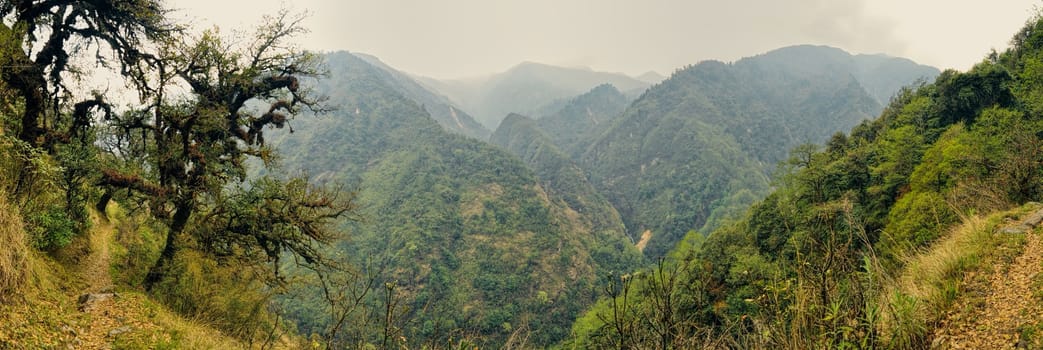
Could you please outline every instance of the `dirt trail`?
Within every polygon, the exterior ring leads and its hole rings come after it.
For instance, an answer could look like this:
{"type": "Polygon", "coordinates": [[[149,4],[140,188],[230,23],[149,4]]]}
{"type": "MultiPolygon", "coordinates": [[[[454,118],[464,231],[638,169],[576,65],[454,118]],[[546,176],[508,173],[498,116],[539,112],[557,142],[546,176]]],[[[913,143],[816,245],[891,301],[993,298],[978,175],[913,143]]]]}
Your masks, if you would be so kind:
{"type": "Polygon", "coordinates": [[[226,337],[215,329],[182,318],[158,304],[141,291],[122,287],[118,293],[114,291],[110,264],[119,259],[119,246],[115,241],[118,224],[110,223],[96,213],[91,214],[91,229],[53,257],[43,256],[34,261],[34,278],[24,291],[24,302],[0,303],[0,349],[109,349],[118,348],[141,349],[170,348],[201,349],[238,349],[247,347],[234,339],[226,337]]]}
{"type": "Polygon", "coordinates": [[[111,349],[111,336],[132,330],[124,323],[127,318],[122,309],[117,305],[119,296],[113,292],[113,283],[110,271],[111,261],[111,251],[110,246],[115,230],[112,224],[98,213],[91,213],[92,227],[89,238],[90,253],[83,261],[79,275],[87,285],[80,297],[80,305],[81,311],[90,315],[88,328],[79,330],[75,342],[77,348],[90,349],[111,349]]]}
{"type": "MultiPolygon", "coordinates": [[[[972,282],[965,288],[968,295],[957,300],[953,310],[942,322],[936,333],[933,348],[938,349],[1014,349],[1023,347],[1027,344],[1019,344],[1020,339],[1019,328],[1025,325],[1040,322],[1043,318],[1043,308],[1035,295],[1033,280],[1040,271],[1043,263],[1043,240],[1035,227],[1039,222],[1027,224],[1023,223],[1016,227],[1003,229],[995,234],[1010,234],[1014,232],[1026,232],[1023,250],[1013,261],[1006,261],[994,266],[992,271],[985,272],[987,278],[972,282]]],[[[1043,215],[1042,211],[1031,216],[1043,215]]]]}
{"type": "Polygon", "coordinates": [[[81,275],[86,281],[88,286],[84,293],[99,293],[112,291],[113,283],[110,271],[111,261],[111,251],[110,247],[114,234],[114,227],[108,220],[97,213],[91,213],[92,225],[93,226],[89,237],[90,255],[85,259],[81,275]]]}

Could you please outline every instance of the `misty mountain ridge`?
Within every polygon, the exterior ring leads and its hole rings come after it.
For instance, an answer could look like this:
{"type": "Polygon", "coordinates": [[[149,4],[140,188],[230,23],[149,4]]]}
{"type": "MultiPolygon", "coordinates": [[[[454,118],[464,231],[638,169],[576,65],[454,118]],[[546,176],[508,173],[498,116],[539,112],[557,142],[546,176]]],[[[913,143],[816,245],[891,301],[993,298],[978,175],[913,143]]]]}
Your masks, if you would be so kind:
{"type": "MultiPolygon", "coordinates": [[[[250,31],[195,30],[161,0],[24,1],[0,7],[4,40],[0,84],[0,349],[253,349],[826,349],[1043,348],[1043,203],[1043,9],[1036,12],[1002,52],[992,50],[967,71],[944,70],[883,54],[857,54],[822,45],[792,45],[733,60],[705,60],[658,72],[633,62],[675,62],[677,55],[725,54],[712,46],[789,38],[777,25],[739,41],[719,38],[742,30],[675,31],[642,37],[632,19],[692,21],[692,11],[622,11],[585,5],[551,8],[569,29],[550,28],[547,21],[505,24],[534,17],[524,9],[448,8],[443,4],[360,11],[371,31],[332,31],[391,37],[351,41],[404,48],[412,65],[471,70],[500,58],[595,54],[591,62],[627,64],[624,73],[528,62],[472,79],[438,80],[404,72],[367,53],[312,51],[305,14],[284,8],[250,31]],[[496,34],[491,27],[535,34],[538,40],[496,34]],[[98,78],[125,87],[87,92],[98,78]],[[445,23],[483,30],[446,33],[445,23]],[[623,36],[600,26],[624,23],[623,36]],[[595,45],[616,46],[613,51],[588,51],[595,45]],[[476,21],[445,20],[461,13],[476,21]]],[[[789,30],[842,30],[841,43],[874,35],[881,16],[849,15],[857,7],[791,7],[806,17],[785,16],[789,30]]],[[[701,13],[749,30],[749,9],[780,9],[733,4],[701,13]]],[[[967,47],[971,37],[948,33],[967,47]]],[[[876,35],[877,44],[903,38],[876,35]]]]}
{"type": "Polygon", "coordinates": [[[654,84],[658,83],[667,78],[667,77],[655,71],[649,71],[635,77],[637,79],[646,82],[650,84],[654,84]]]}
{"type": "MultiPolygon", "coordinates": [[[[878,115],[887,99],[903,87],[921,80],[933,79],[938,71],[906,60],[879,56],[856,56],[832,47],[803,45],[783,48],[730,63],[707,61],[678,70],[668,79],[650,88],[618,117],[599,127],[592,138],[579,137],[586,143],[558,146],[574,151],[579,165],[586,170],[590,181],[615,207],[621,215],[631,237],[652,236],[644,252],[653,259],[666,253],[689,231],[710,232],[723,220],[741,211],[771,188],[769,176],[778,162],[785,160],[792,148],[805,143],[821,144],[831,135],[878,115]]],[[[545,134],[561,133],[560,125],[545,130],[545,134]]],[[[570,117],[573,122],[584,119],[581,112],[570,117]]]]}
{"type": "Polygon", "coordinates": [[[384,79],[386,83],[391,84],[394,90],[420,105],[446,130],[479,139],[486,139],[491,132],[475,121],[473,117],[451,101],[448,97],[437,93],[421,84],[411,76],[387,65],[378,58],[369,54],[342,51],[327,54],[327,63],[332,66],[343,64],[367,64],[386,73],[389,79],[384,79]],[[358,62],[350,58],[351,57],[357,58],[358,62]]]}
{"type": "Polygon", "coordinates": [[[930,82],[941,73],[937,68],[920,64],[908,59],[881,54],[852,54],[842,49],[821,45],[795,45],[777,49],[758,55],[741,59],[734,63],[739,64],[754,62],[761,65],[787,71],[815,74],[828,74],[835,73],[852,75],[879,104],[886,105],[898,90],[919,80],[930,82]]]}
{"type": "MultiPolygon", "coordinates": [[[[372,57],[337,52],[328,56],[330,75],[316,86],[336,109],[326,117],[297,119],[292,137],[286,132],[272,134],[272,145],[289,156],[282,160],[287,169],[306,172],[317,179],[356,186],[362,221],[341,224],[352,238],[334,243],[332,249],[362,267],[370,258],[386,267],[380,281],[394,283],[407,302],[408,317],[423,326],[404,330],[407,339],[419,341],[444,337],[456,329],[466,329],[487,340],[493,349],[510,335],[510,325],[532,329],[534,343],[550,344],[566,337],[569,324],[598,293],[601,271],[622,271],[639,267],[643,258],[626,236],[620,216],[587,182],[579,168],[562,168],[569,158],[551,152],[543,155],[553,166],[535,170],[507,151],[473,137],[464,137],[433,115],[431,102],[420,104],[418,97],[429,98],[433,94],[406,90],[417,86],[371,63],[372,57]],[[555,182],[547,182],[548,174],[556,174],[555,182]]],[[[312,332],[327,328],[331,320],[320,310],[321,291],[303,288],[300,292],[308,302],[285,301],[284,305],[300,329],[312,332]]],[[[379,305],[379,299],[366,299],[370,305],[379,305]]]]}
{"type": "MultiPolygon", "coordinates": [[[[881,106],[856,78],[860,65],[840,49],[798,46],[730,63],[708,61],[681,69],[648,89],[623,89],[608,81],[574,93],[563,92],[614,76],[589,70],[523,63],[503,75],[469,83],[487,85],[506,97],[510,88],[543,104],[528,107],[537,118],[509,112],[489,140],[460,126],[451,113],[469,117],[471,111],[434,88],[443,82],[409,76],[368,55],[342,52],[327,55],[331,76],[318,84],[339,112],[329,117],[294,124],[303,136],[272,138],[283,153],[299,155],[285,159],[285,165],[320,178],[359,186],[364,216],[381,219],[350,226],[352,241],[339,243],[337,249],[359,256],[382,256],[390,268],[388,278],[397,280],[415,309],[429,303],[438,307],[411,315],[424,323],[463,326],[477,331],[496,345],[506,337],[502,324],[528,325],[541,345],[564,338],[562,319],[572,319],[595,296],[603,273],[637,268],[648,257],[660,257],[691,230],[705,232],[764,195],[769,188],[768,173],[794,144],[816,141],[878,113],[881,106]],[[547,85],[562,88],[545,95],[547,85]]],[[[327,322],[307,307],[293,310],[300,327],[313,330],[327,322]]],[[[412,330],[414,338],[436,337],[450,327],[412,330]]],[[[648,85],[626,77],[621,81],[629,87],[648,85]]],[[[890,60],[877,58],[876,65],[860,71],[872,71],[890,60]]],[[[913,82],[917,78],[901,77],[889,80],[913,82]]]]}
{"type": "Polygon", "coordinates": [[[424,107],[445,129],[455,125],[444,111],[439,119],[434,108],[466,115],[474,110],[515,109],[501,116],[525,109],[494,141],[529,163],[540,176],[555,173],[545,163],[566,164],[562,160],[537,156],[544,148],[556,156],[563,153],[616,208],[626,224],[627,235],[636,240],[651,229],[656,238],[652,243],[651,256],[662,254],[688,230],[700,229],[703,233],[715,227],[719,221],[753,201],[769,187],[766,176],[791,148],[802,143],[819,143],[834,132],[845,130],[879,113],[885,103],[903,86],[932,79],[939,70],[904,59],[881,55],[853,55],[829,46],[800,45],[781,48],[731,63],[710,60],[682,68],[647,91],[642,88],[648,84],[621,74],[596,72],[588,68],[566,68],[525,61],[503,73],[479,79],[447,81],[408,76],[367,55],[356,55],[360,60],[389,73],[388,85],[424,107]],[[676,208],[665,203],[678,201],[678,193],[692,193],[710,189],[694,182],[675,188],[678,183],[659,176],[676,177],[682,169],[699,169],[707,175],[706,183],[716,183],[708,198],[684,200],[696,207],[676,208]],[[657,140],[675,140],[658,146],[630,144],[638,149],[619,149],[625,139],[642,140],[652,133],[657,140]],[[672,150],[689,149],[696,158],[667,156],[672,150]],[[728,174],[747,174],[722,184],[717,177],[728,174]],[[473,104],[451,102],[455,96],[462,101],[471,100],[473,104]],[[595,85],[575,93],[570,92],[591,84],[595,85]],[[633,118],[648,119],[632,125],[633,118]]]}
{"type": "MultiPolygon", "coordinates": [[[[611,84],[624,93],[636,97],[648,87],[668,78],[652,70],[636,77],[620,73],[599,72],[587,67],[564,67],[525,61],[503,72],[484,77],[454,80],[442,80],[425,77],[416,77],[417,81],[429,89],[447,97],[457,105],[469,112],[485,127],[494,130],[500,121],[509,113],[516,113],[539,119],[564,102],[601,84],[611,84]]],[[[850,54],[844,50],[827,46],[796,45],[770,51],[771,56],[783,60],[775,63],[781,69],[811,69],[844,71],[852,74],[867,91],[882,105],[887,103],[897,89],[910,83],[905,77],[914,76],[918,79],[929,80],[940,73],[938,69],[916,63],[910,60],[881,54],[850,54]],[[808,60],[803,66],[785,62],[786,56],[801,56],[808,60]]]]}
{"type": "Polygon", "coordinates": [[[419,79],[427,86],[445,95],[471,113],[485,126],[490,129],[495,129],[503,118],[510,113],[517,113],[539,119],[544,106],[580,95],[601,84],[611,84],[621,91],[638,93],[648,87],[651,83],[619,73],[611,73],[595,71],[589,68],[568,68],[533,62],[523,62],[504,72],[481,78],[462,80],[439,80],[428,78],[419,79]]]}
{"type": "Polygon", "coordinates": [[[548,105],[541,114],[541,118],[537,119],[538,128],[561,150],[567,153],[574,159],[578,159],[587,146],[591,143],[598,133],[610,126],[612,120],[621,115],[631,102],[635,100],[637,96],[632,97],[619,91],[616,87],[610,84],[602,84],[583,94],[571,99],[548,105]]]}

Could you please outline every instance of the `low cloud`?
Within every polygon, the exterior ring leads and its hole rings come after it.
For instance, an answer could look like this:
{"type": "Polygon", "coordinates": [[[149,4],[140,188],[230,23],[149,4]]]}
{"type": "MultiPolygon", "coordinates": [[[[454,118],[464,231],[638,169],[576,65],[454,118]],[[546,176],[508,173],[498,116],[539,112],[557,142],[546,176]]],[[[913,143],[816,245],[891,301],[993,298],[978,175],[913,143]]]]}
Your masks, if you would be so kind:
{"type": "MultiPolygon", "coordinates": [[[[913,21],[943,21],[945,14],[917,15],[900,12],[901,3],[896,1],[893,11],[870,11],[868,0],[790,0],[772,1],[750,0],[713,1],[667,0],[626,1],[622,0],[538,0],[516,1],[460,0],[425,1],[409,0],[350,0],[340,1],[298,0],[292,6],[310,11],[313,15],[306,23],[313,32],[301,42],[308,47],[324,50],[345,49],[373,54],[395,67],[416,73],[445,78],[479,75],[504,70],[521,61],[533,61],[571,66],[586,65],[595,69],[635,74],[651,70],[668,73],[679,67],[706,59],[733,60],[788,45],[801,44],[831,45],[856,53],[883,53],[900,56],[909,54],[913,46],[923,46],[923,42],[910,42],[911,33],[900,33],[901,24],[913,21]]],[[[237,13],[235,20],[275,12],[280,2],[273,0],[250,1],[257,13],[253,14],[231,1],[174,0],[170,3],[188,13],[218,21],[232,21],[224,14],[237,13]]]]}

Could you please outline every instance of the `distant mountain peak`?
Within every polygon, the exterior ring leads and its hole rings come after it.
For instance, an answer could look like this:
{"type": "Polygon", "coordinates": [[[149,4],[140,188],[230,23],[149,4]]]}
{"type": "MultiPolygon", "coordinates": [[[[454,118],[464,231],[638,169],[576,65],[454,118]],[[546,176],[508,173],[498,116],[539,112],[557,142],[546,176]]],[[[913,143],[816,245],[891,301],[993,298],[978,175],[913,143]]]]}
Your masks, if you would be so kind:
{"type": "Polygon", "coordinates": [[[653,84],[659,83],[667,78],[667,77],[657,72],[653,71],[649,71],[637,76],[636,79],[653,84]]]}
{"type": "Polygon", "coordinates": [[[504,123],[506,123],[509,121],[519,121],[530,120],[531,122],[531,118],[528,117],[517,113],[509,113],[504,119],[504,123]]]}
{"type": "Polygon", "coordinates": [[[524,61],[508,69],[505,73],[533,70],[554,69],[562,69],[562,67],[555,66],[543,63],[531,61],[524,61]]]}
{"type": "Polygon", "coordinates": [[[597,86],[590,90],[588,93],[599,93],[608,92],[621,93],[618,88],[616,88],[613,84],[609,83],[605,83],[597,86]]]}
{"type": "Polygon", "coordinates": [[[794,45],[786,46],[769,51],[764,54],[769,55],[778,52],[797,51],[814,52],[814,51],[821,52],[825,52],[827,51],[852,55],[846,51],[840,48],[835,47],[827,45],[803,44],[794,45]]]}
{"type": "MultiPolygon", "coordinates": [[[[787,157],[789,149],[802,143],[823,141],[837,131],[846,130],[877,114],[894,92],[924,76],[931,78],[938,70],[905,60],[881,56],[856,56],[837,48],[818,45],[798,45],[778,49],[730,63],[708,60],[679,70],[670,78],[649,89],[610,123],[600,123],[592,141],[585,141],[578,147],[563,147],[568,150],[579,150],[578,161],[593,185],[608,196],[622,216],[630,237],[639,237],[649,229],[653,234],[644,253],[653,258],[662,256],[690,231],[709,232],[734,212],[729,211],[743,207],[770,188],[770,166],[787,157]]],[[[576,125],[584,119],[583,110],[576,109],[568,121],[576,125]]],[[[560,123],[543,128],[552,139],[558,140],[550,130],[566,129],[560,123]]],[[[538,120],[543,125],[560,119],[545,117],[538,120]]]]}
{"type": "Polygon", "coordinates": [[[527,61],[519,64],[502,73],[496,74],[480,81],[442,81],[430,84],[452,100],[459,102],[463,108],[473,113],[476,119],[490,129],[495,129],[506,115],[513,112],[537,117],[540,111],[557,102],[564,101],[585,93],[602,84],[612,84],[617,91],[630,92],[647,88],[651,83],[634,78],[624,74],[595,71],[587,67],[579,68],[571,68],[527,61]]]}
{"type": "Polygon", "coordinates": [[[883,54],[852,54],[840,48],[821,45],[794,45],[773,50],[760,55],[744,58],[734,64],[749,64],[759,65],[770,70],[792,73],[801,72],[801,73],[830,74],[836,73],[849,74],[854,77],[863,88],[882,105],[887,105],[893,94],[901,88],[920,80],[931,81],[941,72],[937,68],[920,64],[906,58],[896,57],[883,54]]]}
{"type": "Polygon", "coordinates": [[[412,76],[387,65],[378,58],[369,54],[345,51],[335,51],[327,54],[327,62],[330,66],[331,76],[328,80],[334,83],[338,82],[343,83],[359,78],[359,75],[366,75],[373,82],[395,91],[424,109],[432,119],[447,130],[479,139],[486,139],[491,132],[483,127],[467,113],[456,105],[447,97],[430,89],[412,76]]]}

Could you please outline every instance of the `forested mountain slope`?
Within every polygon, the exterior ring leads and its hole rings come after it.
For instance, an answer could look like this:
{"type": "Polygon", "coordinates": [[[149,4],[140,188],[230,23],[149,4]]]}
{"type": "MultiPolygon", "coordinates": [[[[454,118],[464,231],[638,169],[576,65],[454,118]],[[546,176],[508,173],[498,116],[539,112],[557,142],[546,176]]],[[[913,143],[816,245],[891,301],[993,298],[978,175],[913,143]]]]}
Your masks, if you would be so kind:
{"type": "MultiPolygon", "coordinates": [[[[332,62],[330,78],[318,83],[338,111],[332,115],[294,122],[295,134],[273,142],[286,157],[283,161],[287,169],[302,169],[318,179],[344,182],[357,188],[362,222],[347,225],[352,239],[336,244],[342,254],[353,257],[359,266],[369,266],[366,261],[383,267],[378,281],[395,283],[404,302],[403,333],[413,346],[444,341],[455,334],[470,334],[487,341],[486,346],[496,347],[517,331],[527,335],[529,343],[546,345],[565,337],[570,321],[594,298],[600,276],[609,269],[624,270],[637,266],[642,258],[625,236],[612,210],[598,202],[600,212],[592,212],[588,200],[598,199],[595,192],[574,194],[569,189],[549,188],[538,181],[533,171],[511,154],[486,143],[445,132],[422,107],[405,97],[388,77],[370,66],[332,62]]],[[[321,330],[327,323],[317,296],[292,312],[306,331],[321,330]]]]}
{"type": "Polygon", "coordinates": [[[578,159],[587,146],[591,143],[600,132],[608,127],[613,119],[619,117],[632,100],[610,84],[602,84],[583,94],[568,100],[553,110],[547,112],[537,120],[537,125],[555,145],[574,159],[578,159]]]}
{"type": "Polygon", "coordinates": [[[854,75],[868,92],[882,105],[887,105],[892,97],[902,88],[910,85],[912,79],[924,79],[925,83],[932,80],[941,73],[937,68],[919,64],[908,59],[883,55],[855,55],[854,60],[855,66],[854,75]]]}
{"type": "MultiPolygon", "coordinates": [[[[840,50],[826,47],[799,46],[781,49],[730,64],[710,61],[684,68],[665,81],[649,89],[587,147],[578,162],[589,174],[590,180],[619,210],[631,236],[639,236],[647,231],[653,236],[645,254],[651,257],[663,256],[689,230],[700,229],[705,233],[716,226],[722,218],[739,211],[766,192],[771,172],[793,146],[805,143],[821,143],[838,130],[845,130],[878,113],[882,107],[866,90],[856,76],[859,66],[852,56],[840,50]]],[[[922,77],[906,75],[905,82],[912,82],[922,77]]]]}
{"type": "Polygon", "coordinates": [[[855,78],[873,98],[883,106],[889,103],[890,99],[902,88],[920,80],[929,81],[941,73],[937,68],[919,64],[905,58],[882,55],[850,54],[840,49],[826,46],[797,45],[778,49],[754,58],[764,68],[806,73],[849,75],[855,78]]]}
{"type": "MultiPolygon", "coordinates": [[[[444,128],[449,131],[483,140],[488,138],[490,131],[477,122],[473,117],[454,104],[446,97],[427,89],[410,76],[395,69],[385,64],[376,57],[360,53],[350,53],[344,51],[327,54],[327,63],[332,66],[368,64],[383,71],[389,76],[379,77],[393,86],[395,90],[419,105],[444,128]]],[[[378,71],[369,74],[379,75],[378,71]]]]}
{"type": "MultiPolygon", "coordinates": [[[[945,71],[933,82],[902,91],[878,117],[829,138],[824,147],[804,146],[795,149],[785,164],[774,192],[750,208],[741,219],[713,231],[703,243],[699,235],[690,235],[660,267],[621,281],[630,287],[616,289],[615,298],[603,300],[576,324],[574,347],[618,346],[697,347],[718,344],[747,348],[934,348],[959,338],[933,339],[953,332],[935,328],[973,310],[994,303],[972,293],[982,292],[981,278],[1003,280],[992,267],[1014,266],[1019,284],[1042,283],[1023,271],[1038,254],[1038,239],[1032,225],[1018,224],[1036,210],[1043,191],[1043,84],[1039,67],[1043,67],[1043,21],[1037,16],[1013,37],[1011,49],[991,55],[967,72],[945,71]],[[604,318],[614,310],[623,310],[624,317],[604,318]]],[[[1009,346],[1040,343],[1037,331],[1043,326],[1032,316],[1015,329],[1002,324],[980,325],[1015,337],[1004,336],[1009,346]]],[[[1026,296],[1035,304],[1043,303],[1037,296],[1026,296]]]]}
{"type": "MultiPolygon", "coordinates": [[[[0,83],[0,227],[0,347],[227,348],[231,347],[374,348],[541,348],[567,338],[573,319],[602,296],[625,294],[631,281],[645,281],[639,292],[670,291],[649,299],[622,300],[611,319],[595,313],[577,326],[577,344],[599,344],[606,338],[622,348],[646,345],[625,333],[652,327],[662,341],[695,329],[717,337],[755,329],[740,314],[768,324],[775,314],[755,314],[759,307],[793,310],[763,301],[767,290],[777,296],[807,280],[802,263],[796,270],[772,263],[834,251],[790,243],[791,237],[808,237],[822,219],[832,234],[853,225],[836,218],[862,215],[888,264],[901,264],[900,253],[931,241],[931,229],[966,212],[943,208],[932,187],[965,186],[952,201],[978,200],[975,210],[1038,195],[1034,152],[1015,153],[984,135],[1000,134],[1036,150],[1037,126],[1014,117],[1037,112],[1032,86],[1039,60],[1010,53],[971,75],[949,74],[933,89],[903,95],[893,124],[917,127],[888,132],[889,122],[831,140],[829,157],[856,159],[826,170],[837,177],[797,174],[777,184],[808,181],[809,196],[801,188],[777,192],[815,204],[810,215],[787,197],[770,197],[753,211],[764,246],[746,244],[742,222],[724,227],[700,248],[701,234],[691,234],[671,257],[685,260],[667,286],[664,274],[629,273],[648,261],[638,249],[659,257],[683,233],[701,225],[709,228],[768,189],[768,170],[790,144],[826,136],[804,129],[812,125],[832,129],[875,104],[844,69],[818,70],[780,59],[752,59],[733,64],[708,63],[682,70],[629,104],[648,84],[622,75],[527,64],[495,78],[475,94],[496,123],[510,109],[548,111],[541,122],[513,114],[494,137],[502,148],[481,141],[489,133],[446,99],[372,57],[341,52],[321,55],[297,47],[304,17],[285,10],[266,18],[253,34],[225,36],[216,28],[195,32],[168,15],[163,1],[9,1],[0,6],[0,61],[5,61],[0,83]],[[126,103],[103,91],[88,91],[76,81],[103,67],[137,99],[126,103]],[[927,146],[935,139],[970,143],[981,150],[927,146]],[[912,170],[920,156],[946,166],[919,174],[912,170]],[[965,129],[932,129],[953,121],[936,115],[965,120],[965,129]],[[983,182],[948,183],[948,170],[983,182]],[[617,322],[618,338],[590,319],[617,322]],[[878,149],[858,149],[874,141],[878,130],[886,143],[878,149]],[[999,105],[972,122],[980,104],[999,105]],[[907,220],[892,219],[895,213],[931,213],[907,220]],[[91,298],[112,302],[90,311],[91,298]],[[203,323],[198,328],[164,309],[203,323]],[[684,316],[683,327],[662,327],[684,316]],[[843,197],[828,191],[846,185],[843,197]]],[[[818,295],[840,294],[831,278],[851,268],[820,271],[818,295]]],[[[793,164],[813,170],[826,157],[806,150],[793,164]]]]}
{"type": "MultiPolygon", "coordinates": [[[[605,198],[587,181],[583,171],[542,132],[530,118],[516,114],[510,114],[501,124],[491,138],[491,142],[503,147],[523,160],[535,173],[540,182],[549,193],[562,199],[575,213],[576,218],[583,221],[583,225],[591,228],[593,232],[612,237],[625,236],[625,230],[619,214],[605,198]]],[[[615,247],[599,247],[591,253],[597,256],[614,254],[615,247]]],[[[623,265],[607,266],[606,271],[625,271],[623,265]]]]}

